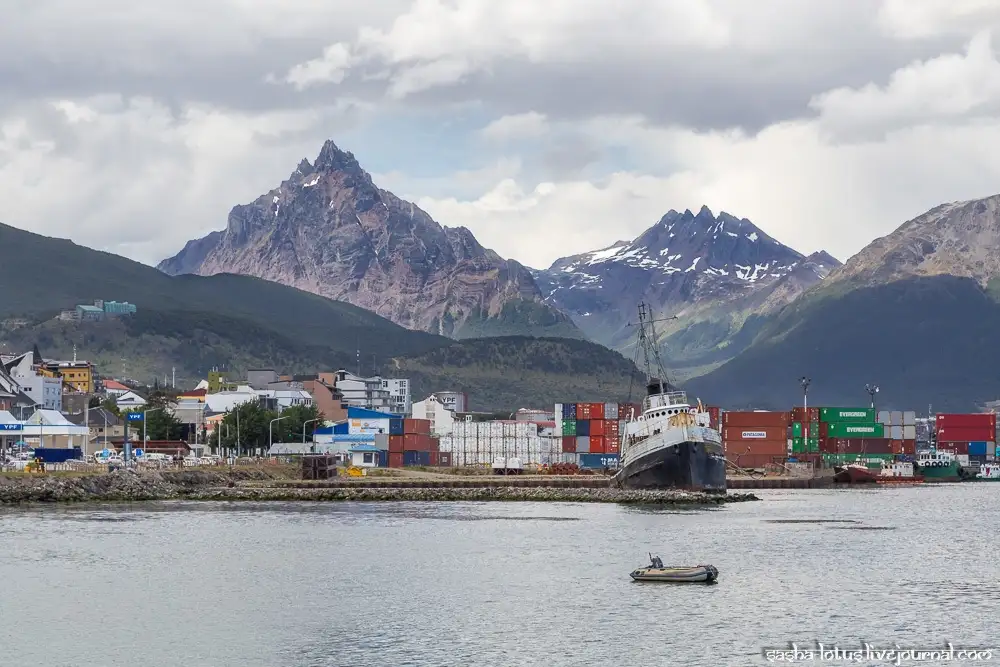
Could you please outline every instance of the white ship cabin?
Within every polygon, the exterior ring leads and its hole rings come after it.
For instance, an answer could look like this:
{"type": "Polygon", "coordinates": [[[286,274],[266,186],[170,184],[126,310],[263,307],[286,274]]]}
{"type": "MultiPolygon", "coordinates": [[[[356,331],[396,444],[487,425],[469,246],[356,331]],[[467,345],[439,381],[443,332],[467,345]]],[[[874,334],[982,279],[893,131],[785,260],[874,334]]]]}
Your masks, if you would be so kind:
{"type": "Polygon", "coordinates": [[[636,422],[653,422],[683,414],[695,415],[696,423],[702,426],[709,426],[709,417],[707,413],[700,412],[698,407],[690,404],[685,391],[672,391],[660,392],[661,386],[658,381],[654,381],[647,385],[647,395],[643,400],[642,407],[643,411],[642,415],[637,417],[636,422]]]}

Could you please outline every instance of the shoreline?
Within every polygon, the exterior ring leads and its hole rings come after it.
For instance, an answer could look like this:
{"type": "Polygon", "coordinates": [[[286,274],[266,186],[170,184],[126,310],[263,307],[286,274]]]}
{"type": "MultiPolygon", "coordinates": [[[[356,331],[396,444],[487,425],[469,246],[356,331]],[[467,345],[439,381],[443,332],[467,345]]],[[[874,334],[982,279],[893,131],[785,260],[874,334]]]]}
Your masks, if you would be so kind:
{"type": "Polygon", "coordinates": [[[672,490],[623,490],[603,486],[573,487],[537,482],[529,485],[496,483],[454,486],[430,483],[423,485],[410,483],[404,486],[359,483],[324,486],[303,486],[264,469],[238,470],[218,471],[117,471],[109,473],[74,476],[32,476],[0,478],[0,506],[28,503],[55,503],[62,504],[96,502],[182,500],[232,502],[236,501],[413,502],[470,502],[490,501],[513,502],[573,502],[704,506],[761,500],[750,493],[715,494],[672,490]]]}

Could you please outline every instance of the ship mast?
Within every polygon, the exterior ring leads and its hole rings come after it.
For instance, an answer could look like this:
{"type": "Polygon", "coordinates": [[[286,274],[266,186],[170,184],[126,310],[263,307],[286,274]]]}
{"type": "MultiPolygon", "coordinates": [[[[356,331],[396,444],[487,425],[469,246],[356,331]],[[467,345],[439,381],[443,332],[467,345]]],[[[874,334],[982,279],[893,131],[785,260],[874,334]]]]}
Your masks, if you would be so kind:
{"type": "MultiPolygon", "coordinates": [[[[639,344],[644,357],[644,365],[647,378],[646,383],[648,387],[654,378],[650,373],[654,363],[657,373],[656,379],[659,381],[660,393],[665,393],[664,383],[667,379],[666,374],[659,351],[658,338],[655,328],[655,321],[647,311],[647,305],[643,302],[639,302],[639,344]],[[649,330],[647,334],[647,325],[649,330]]],[[[677,319],[675,317],[664,319],[677,319]]]]}

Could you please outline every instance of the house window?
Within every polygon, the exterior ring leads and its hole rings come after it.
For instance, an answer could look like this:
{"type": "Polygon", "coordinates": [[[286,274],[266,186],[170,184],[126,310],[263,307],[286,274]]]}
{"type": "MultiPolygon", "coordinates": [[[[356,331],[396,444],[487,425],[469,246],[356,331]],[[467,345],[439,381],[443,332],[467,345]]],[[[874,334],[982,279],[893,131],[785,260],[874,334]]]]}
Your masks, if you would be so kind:
{"type": "Polygon", "coordinates": [[[375,462],[374,461],[374,454],[369,452],[370,453],[363,453],[363,462],[367,464],[375,462]]]}

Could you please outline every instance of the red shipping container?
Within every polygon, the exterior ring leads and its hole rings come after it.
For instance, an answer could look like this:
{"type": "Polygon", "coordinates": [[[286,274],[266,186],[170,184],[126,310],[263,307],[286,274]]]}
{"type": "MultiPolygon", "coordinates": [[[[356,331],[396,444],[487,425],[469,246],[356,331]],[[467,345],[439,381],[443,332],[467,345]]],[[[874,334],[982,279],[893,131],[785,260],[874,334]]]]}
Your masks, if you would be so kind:
{"type": "Polygon", "coordinates": [[[804,409],[800,406],[792,409],[791,414],[791,421],[796,422],[803,423],[818,422],[820,415],[819,408],[808,408],[804,409]]]}
{"type": "Polygon", "coordinates": [[[591,403],[577,403],[577,420],[587,420],[591,419],[591,403]]]}
{"type": "Polygon", "coordinates": [[[602,420],[605,418],[604,409],[604,403],[590,403],[590,418],[596,420],[602,420]]]}
{"type": "Polygon", "coordinates": [[[606,438],[605,445],[606,453],[611,454],[615,454],[619,453],[620,449],[620,441],[617,439],[606,438]]]}
{"type": "Polygon", "coordinates": [[[428,436],[428,448],[430,451],[437,452],[439,451],[440,440],[438,437],[428,436]]]}
{"type": "Polygon", "coordinates": [[[960,428],[983,428],[985,429],[992,428],[995,432],[997,421],[995,413],[974,413],[972,414],[940,414],[936,415],[936,423],[938,430],[945,427],[960,428]]]}
{"type": "Polygon", "coordinates": [[[641,415],[641,407],[639,404],[631,403],[619,403],[619,419],[622,420],[628,421],[641,415]]]}
{"type": "Polygon", "coordinates": [[[944,428],[939,428],[936,433],[936,440],[940,442],[958,442],[995,441],[995,435],[993,431],[987,429],[977,428],[967,428],[948,427],[944,428]]]}
{"type": "Polygon", "coordinates": [[[916,455],[916,441],[911,439],[911,440],[901,440],[901,454],[916,455]]]}
{"type": "Polygon", "coordinates": [[[567,453],[576,453],[576,436],[562,436],[562,452],[567,453]]]}
{"type": "Polygon", "coordinates": [[[723,429],[722,435],[724,441],[744,441],[787,440],[787,427],[782,426],[776,427],[730,427],[728,426],[723,429]]]}
{"type": "Polygon", "coordinates": [[[404,434],[430,434],[430,421],[425,419],[404,419],[404,434]]]}
{"type": "Polygon", "coordinates": [[[790,414],[786,412],[736,412],[728,411],[723,413],[723,417],[722,422],[724,427],[775,427],[786,428],[790,422],[790,414]]]}
{"type": "Polygon", "coordinates": [[[752,441],[745,440],[737,441],[724,441],[724,450],[727,455],[731,453],[735,455],[750,454],[761,454],[771,456],[781,456],[786,455],[788,450],[787,441],[783,439],[782,440],[760,441],[762,440],[752,441]]]}
{"type": "Polygon", "coordinates": [[[436,451],[432,451],[430,454],[430,466],[440,466],[440,454],[436,451]]]}
{"type": "Polygon", "coordinates": [[[405,436],[399,435],[390,435],[388,438],[388,451],[392,453],[397,452],[401,453],[405,448],[404,441],[405,443],[405,436]]]}
{"type": "Polygon", "coordinates": [[[968,455],[969,449],[969,441],[957,442],[947,442],[937,441],[937,448],[938,450],[954,452],[957,455],[968,455]]]}
{"type": "Polygon", "coordinates": [[[596,436],[590,435],[590,453],[606,453],[606,440],[604,436],[596,436]]]}
{"type": "Polygon", "coordinates": [[[393,468],[403,468],[403,452],[389,452],[388,457],[388,467],[393,468]]]}
{"type": "Polygon", "coordinates": [[[604,434],[610,438],[612,437],[617,438],[620,434],[620,425],[619,421],[615,420],[609,421],[604,421],[604,434]]]}
{"type": "Polygon", "coordinates": [[[606,434],[606,426],[607,422],[601,419],[592,419],[590,422],[590,436],[602,436],[606,434]]]}
{"type": "Polygon", "coordinates": [[[403,435],[404,442],[403,451],[420,451],[420,438],[419,434],[411,434],[413,433],[403,435]]]}

